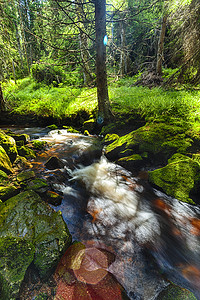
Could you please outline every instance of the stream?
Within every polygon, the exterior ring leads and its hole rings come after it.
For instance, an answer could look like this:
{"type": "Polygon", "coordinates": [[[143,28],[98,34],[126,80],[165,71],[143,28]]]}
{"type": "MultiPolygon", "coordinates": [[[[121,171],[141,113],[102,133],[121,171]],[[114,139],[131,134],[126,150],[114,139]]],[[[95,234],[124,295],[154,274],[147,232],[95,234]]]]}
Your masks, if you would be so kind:
{"type": "Polygon", "coordinates": [[[157,295],[169,284],[168,280],[192,291],[199,300],[200,298],[200,207],[184,203],[172,198],[149,186],[146,179],[146,173],[142,172],[138,177],[134,177],[131,173],[120,166],[110,162],[103,155],[96,159],[96,152],[90,152],[91,146],[98,138],[69,133],[65,130],[49,130],[45,128],[26,128],[20,129],[10,128],[17,133],[28,133],[32,139],[45,140],[53,144],[49,149],[45,151],[32,162],[35,171],[40,177],[48,180],[54,190],[64,195],[61,205],[53,207],[56,211],[60,210],[74,240],[80,241],[89,247],[94,247],[108,250],[115,254],[115,261],[110,265],[109,270],[122,285],[131,299],[146,300],[156,299],[157,295]],[[57,156],[64,164],[63,169],[49,170],[43,165],[51,156],[57,156]]]}

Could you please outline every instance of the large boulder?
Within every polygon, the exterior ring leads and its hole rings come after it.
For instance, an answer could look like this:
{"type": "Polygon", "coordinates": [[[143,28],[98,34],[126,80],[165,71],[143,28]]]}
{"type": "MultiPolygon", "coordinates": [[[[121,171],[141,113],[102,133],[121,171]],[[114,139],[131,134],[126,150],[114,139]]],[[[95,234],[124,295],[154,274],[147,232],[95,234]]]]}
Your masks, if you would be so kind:
{"type": "Polygon", "coordinates": [[[196,159],[190,158],[184,155],[176,153],[168,160],[168,164],[165,167],[157,169],[153,171],[149,171],[149,178],[150,182],[160,188],[169,195],[170,195],[182,201],[194,204],[193,200],[189,197],[191,192],[197,192],[199,187],[200,179],[200,166],[196,159]]]}
{"type": "Polygon", "coordinates": [[[11,174],[13,172],[12,167],[11,161],[10,160],[6,152],[2,146],[0,144],[0,170],[4,171],[7,174],[11,174]]]}
{"type": "Polygon", "coordinates": [[[17,298],[21,284],[24,278],[26,270],[33,260],[35,251],[35,248],[32,243],[22,238],[16,237],[6,236],[8,237],[1,237],[0,240],[0,300],[13,300],[17,298]]]}
{"type": "Polygon", "coordinates": [[[18,154],[16,144],[14,138],[5,134],[6,133],[2,130],[0,130],[0,146],[2,146],[6,152],[10,159],[12,163],[14,162],[18,154]]]}
{"type": "MultiPolygon", "coordinates": [[[[105,147],[105,154],[108,159],[115,160],[119,158],[124,151],[128,149],[132,149],[135,154],[139,154],[148,153],[148,158],[149,162],[158,163],[166,163],[169,158],[175,153],[178,152],[184,154],[186,154],[188,150],[193,144],[193,140],[186,133],[184,127],[176,125],[170,125],[163,123],[151,123],[139,128],[138,129],[118,138],[112,143],[105,147]]],[[[125,153],[124,157],[127,156],[125,153]]]]}
{"type": "Polygon", "coordinates": [[[33,191],[27,191],[19,194],[7,200],[7,201],[0,205],[0,213],[1,217],[0,222],[0,236],[5,237],[9,236],[14,237],[24,237],[25,240],[33,244],[35,248],[34,265],[37,268],[42,279],[47,279],[57,264],[61,256],[70,244],[71,242],[71,236],[60,212],[56,212],[47,204],[33,191]]]}
{"type": "Polygon", "coordinates": [[[188,290],[173,284],[170,284],[160,293],[156,299],[157,300],[197,300],[193,293],[188,290]]]}

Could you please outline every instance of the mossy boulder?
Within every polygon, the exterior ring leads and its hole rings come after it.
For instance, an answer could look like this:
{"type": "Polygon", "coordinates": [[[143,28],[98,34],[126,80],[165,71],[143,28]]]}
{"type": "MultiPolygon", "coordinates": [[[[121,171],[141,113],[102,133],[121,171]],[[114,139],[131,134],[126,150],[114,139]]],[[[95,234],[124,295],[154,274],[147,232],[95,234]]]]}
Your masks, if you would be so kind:
{"type": "Polygon", "coordinates": [[[85,131],[94,132],[94,131],[96,124],[96,120],[94,119],[90,119],[86,121],[83,123],[83,129],[82,127],[83,132],[85,131]]]}
{"type": "Polygon", "coordinates": [[[148,158],[150,162],[159,163],[166,163],[170,156],[177,152],[184,154],[186,154],[188,150],[192,145],[193,141],[190,137],[186,135],[185,130],[183,127],[176,125],[171,125],[163,123],[151,123],[137,129],[138,130],[133,131],[126,135],[120,137],[110,144],[105,148],[105,155],[109,158],[107,159],[115,160],[119,158],[119,153],[127,149],[131,149],[137,154],[148,153],[148,158]]]}
{"type": "Polygon", "coordinates": [[[2,130],[0,130],[0,146],[2,146],[6,152],[12,163],[14,162],[16,158],[18,153],[17,150],[16,144],[14,138],[13,138],[10,136],[6,135],[4,131],[2,130]]]}
{"type": "Polygon", "coordinates": [[[22,141],[24,145],[25,144],[28,143],[30,139],[29,135],[25,134],[16,134],[13,132],[8,132],[7,134],[13,138],[15,138],[13,139],[17,142],[22,141]]]}
{"type": "Polygon", "coordinates": [[[0,300],[13,300],[17,298],[19,293],[20,287],[25,275],[26,270],[33,260],[35,251],[35,248],[32,243],[22,238],[16,237],[6,236],[8,237],[1,237],[0,240],[0,300]]]}
{"type": "Polygon", "coordinates": [[[170,284],[160,293],[156,299],[157,300],[197,300],[193,293],[188,290],[173,284],[170,284]]]}
{"type": "Polygon", "coordinates": [[[0,186],[0,200],[3,202],[10,198],[18,193],[18,189],[14,186],[13,185],[9,185],[7,186],[0,186]]]}
{"type": "Polygon", "coordinates": [[[39,193],[43,193],[47,191],[48,187],[48,185],[46,181],[42,179],[38,178],[34,179],[28,182],[25,189],[28,190],[33,190],[39,193]]]}
{"type": "Polygon", "coordinates": [[[10,174],[14,171],[12,169],[12,164],[6,152],[2,146],[0,146],[0,170],[4,171],[6,174],[10,174]]]}
{"type": "Polygon", "coordinates": [[[31,142],[34,149],[38,150],[42,150],[47,146],[47,142],[45,141],[36,140],[32,140],[31,142]]]}
{"type": "Polygon", "coordinates": [[[18,155],[16,159],[13,164],[13,167],[17,167],[18,170],[23,169],[28,169],[33,167],[32,165],[25,157],[21,156],[18,155]]]}
{"type": "Polygon", "coordinates": [[[31,149],[30,148],[25,146],[20,146],[22,147],[17,147],[19,155],[27,158],[35,158],[36,156],[35,152],[31,149]]]}
{"type": "Polygon", "coordinates": [[[117,134],[108,134],[104,137],[103,142],[106,146],[107,145],[117,140],[119,137],[117,134]]]}
{"type": "Polygon", "coordinates": [[[4,171],[0,170],[0,183],[1,183],[8,179],[8,176],[4,171]]]}
{"type": "Polygon", "coordinates": [[[28,170],[20,172],[17,176],[17,180],[20,182],[22,182],[35,178],[35,172],[31,170],[29,170],[31,171],[28,170]]]}
{"type": "Polygon", "coordinates": [[[143,164],[143,158],[138,154],[132,154],[132,155],[124,157],[121,158],[117,160],[117,163],[128,170],[132,171],[136,168],[141,167],[143,164]]]}
{"type": "Polygon", "coordinates": [[[79,131],[70,126],[65,126],[64,124],[63,128],[68,130],[67,131],[67,132],[72,133],[79,133],[79,131]]]}
{"type": "Polygon", "coordinates": [[[168,161],[168,163],[165,167],[157,169],[153,171],[149,171],[149,181],[155,185],[160,188],[169,195],[170,195],[182,201],[194,204],[193,200],[189,197],[191,192],[195,192],[199,189],[200,177],[200,166],[198,162],[193,159],[181,154],[177,153],[172,156],[168,161]]]}
{"type": "Polygon", "coordinates": [[[53,270],[56,266],[60,258],[71,242],[71,236],[60,212],[56,212],[47,204],[33,191],[25,191],[9,199],[0,205],[0,213],[1,217],[0,222],[0,236],[5,237],[9,236],[16,237],[24,237],[25,240],[33,244],[35,248],[35,253],[33,263],[38,270],[41,278],[46,279],[50,276],[53,270]]]}

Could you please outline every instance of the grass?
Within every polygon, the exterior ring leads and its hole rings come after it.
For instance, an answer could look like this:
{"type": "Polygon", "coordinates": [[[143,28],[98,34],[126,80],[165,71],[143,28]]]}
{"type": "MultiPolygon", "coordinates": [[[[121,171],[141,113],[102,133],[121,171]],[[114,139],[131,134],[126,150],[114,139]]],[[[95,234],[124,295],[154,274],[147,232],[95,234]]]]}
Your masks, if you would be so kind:
{"type": "MultiPolygon", "coordinates": [[[[195,122],[200,123],[200,90],[165,90],[161,88],[156,88],[150,89],[146,87],[140,87],[134,86],[135,78],[124,78],[114,83],[110,83],[109,88],[109,95],[113,112],[119,115],[136,113],[148,121],[153,121],[159,119],[169,120],[173,118],[184,120],[188,122],[195,122]]],[[[81,111],[85,111],[92,117],[97,109],[97,103],[96,88],[78,88],[63,85],[59,87],[47,86],[43,84],[37,83],[31,78],[25,78],[18,81],[17,86],[11,81],[3,85],[4,94],[7,100],[8,107],[21,114],[32,113],[39,116],[52,116],[56,118],[63,118],[67,116],[76,114],[81,111]]]]}

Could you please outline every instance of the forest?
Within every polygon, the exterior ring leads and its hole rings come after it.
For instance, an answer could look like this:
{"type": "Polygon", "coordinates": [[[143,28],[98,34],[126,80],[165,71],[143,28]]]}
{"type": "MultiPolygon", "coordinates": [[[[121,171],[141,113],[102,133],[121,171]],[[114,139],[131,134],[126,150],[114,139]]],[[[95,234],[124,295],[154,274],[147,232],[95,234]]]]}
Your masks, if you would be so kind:
{"type": "Polygon", "coordinates": [[[0,300],[163,300],[200,299],[200,97],[200,0],[0,0],[0,300]]]}

